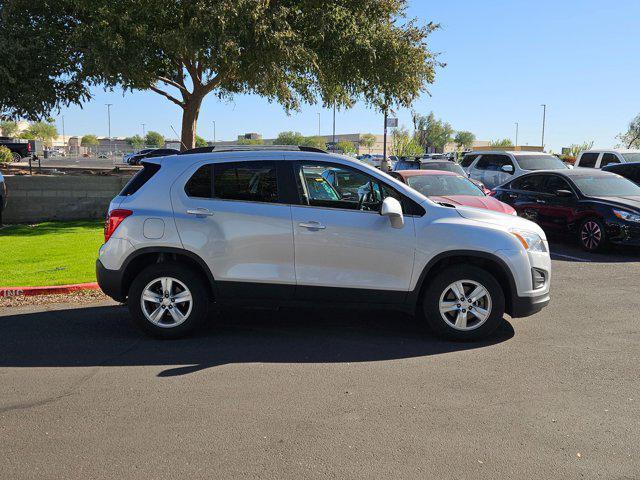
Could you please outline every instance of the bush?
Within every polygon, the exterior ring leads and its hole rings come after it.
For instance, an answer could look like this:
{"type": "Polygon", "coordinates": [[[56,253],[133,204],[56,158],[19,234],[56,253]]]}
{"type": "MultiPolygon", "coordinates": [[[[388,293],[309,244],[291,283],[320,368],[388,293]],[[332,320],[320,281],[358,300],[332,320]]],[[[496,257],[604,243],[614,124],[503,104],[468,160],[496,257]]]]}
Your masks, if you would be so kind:
{"type": "Polygon", "coordinates": [[[10,163],[13,161],[13,157],[11,152],[8,148],[4,146],[0,146],[0,164],[3,163],[10,163]]]}

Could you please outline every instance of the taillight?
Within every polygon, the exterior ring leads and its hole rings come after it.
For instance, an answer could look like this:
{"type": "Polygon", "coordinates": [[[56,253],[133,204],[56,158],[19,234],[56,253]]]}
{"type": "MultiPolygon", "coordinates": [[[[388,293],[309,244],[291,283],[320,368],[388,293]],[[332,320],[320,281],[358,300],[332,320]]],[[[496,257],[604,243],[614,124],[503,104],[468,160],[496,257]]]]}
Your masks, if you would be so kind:
{"type": "Polygon", "coordinates": [[[31,145],[28,141],[27,143],[27,152],[30,153],[31,153],[31,145]]]}
{"type": "Polygon", "coordinates": [[[107,217],[105,223],[104,231],[105,243],[109,240],[111,236],[123,220],[134,213],[130,210],[120,209],[116,209],[111,211],[107,217]]]}

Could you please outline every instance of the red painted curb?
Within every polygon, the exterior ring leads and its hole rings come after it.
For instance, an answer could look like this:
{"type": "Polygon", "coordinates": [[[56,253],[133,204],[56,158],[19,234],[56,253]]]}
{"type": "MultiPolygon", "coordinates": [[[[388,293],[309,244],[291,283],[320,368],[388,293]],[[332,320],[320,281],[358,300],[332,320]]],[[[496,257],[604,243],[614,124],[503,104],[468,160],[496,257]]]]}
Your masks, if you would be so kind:
{"type": "Polygon", "coordinates": [[[39,286],[17,287],[0,287],[0,297],[29,296],[43,295],[60,294],[65,294],[80,290],[98,290],[99,288],[98,284],[94,282],[90,283],[75,284],[55,286],[39,286]]]}

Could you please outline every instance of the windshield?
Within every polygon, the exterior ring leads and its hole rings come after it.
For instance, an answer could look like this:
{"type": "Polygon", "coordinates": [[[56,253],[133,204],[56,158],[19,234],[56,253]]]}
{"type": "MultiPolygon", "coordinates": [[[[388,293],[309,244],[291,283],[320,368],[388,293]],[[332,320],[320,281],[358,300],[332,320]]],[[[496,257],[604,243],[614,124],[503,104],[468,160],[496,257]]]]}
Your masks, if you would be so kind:
{"type": "Polygon", "coordinates": [[[517,162],[523,170],[535,170],[558,169],[567,169],[568,167],[557,157],[550,155],[524,155],[520,156],[516,155],[517,162]]]}
{"type": "Polygon", "coordinates": [[[473,183],[463,176],[443,175],[421,175],[419,176],[410,176],[407,180],[408,185],[422,194],[426,196],[440,196],[457,195],[480,196],[486,196],[483,192],[476,187],[473,183]]]}
{"type": "Polygon", "coordinates": [[[623,153],[622,155],[624,158],[626,162],[640,162],[640,152],[634,152],[632,153],[623,153]]]}
{"type": "Polygon", "coordinates": [[[445,162],[424,162],[420,165],[420,169],[425,170],[437,170],[453,172],[465,176],[465,173],[463,169],[459,164],[452,162],[447,161],[445,162]]]}
{"type": "Polygon", "coordinates": [[[613,176],[585,176],[573,177],[574,182],[578,188],[584,195],[589,196],[611,197],[616,196],[640,196],[640,186],[624,178],[611,175],[613,176]]]}

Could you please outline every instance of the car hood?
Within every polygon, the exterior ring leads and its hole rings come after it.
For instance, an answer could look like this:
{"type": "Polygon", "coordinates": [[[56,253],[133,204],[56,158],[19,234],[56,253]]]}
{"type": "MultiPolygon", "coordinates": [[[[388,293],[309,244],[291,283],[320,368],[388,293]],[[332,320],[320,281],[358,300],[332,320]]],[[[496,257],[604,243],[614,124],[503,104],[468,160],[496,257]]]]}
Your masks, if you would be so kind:
{"type": "Polygon", "coordinates": [[[613,206],[618,206],[633,210],[640,211],[640,196],[608,196],[606,197],[589,197],[593,199],[604,202],[613,206]]]}
{"type": "Polygon", "coordinates": [[[456,208],[457,213],[462,217],[467,219],[502,227],[507,230],[512,228],[536,233],[546,240],[546,237],[542,229],[535,223],[518,216],[510,215],[488,210],[461,206],[456,208]]]}
{"type": "Polygon", "coordinates": [[[486,209],[502,213],[512,214],[514,210],[512,207],[494,198],[487,196],[457,195],[450,195],[446,196],[431,196],[428,198],[437,203],[441,203],[464,206],[486,209]]]}

